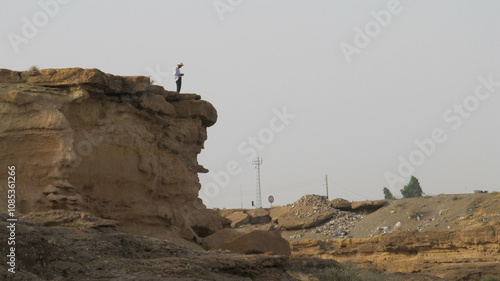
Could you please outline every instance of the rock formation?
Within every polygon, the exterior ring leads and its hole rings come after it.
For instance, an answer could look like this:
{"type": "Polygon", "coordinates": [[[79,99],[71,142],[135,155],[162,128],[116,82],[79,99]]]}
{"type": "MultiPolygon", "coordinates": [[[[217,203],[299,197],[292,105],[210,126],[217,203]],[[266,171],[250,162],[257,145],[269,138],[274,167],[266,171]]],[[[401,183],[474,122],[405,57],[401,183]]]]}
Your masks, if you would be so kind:
{"type": "Polygon", "coordinates": [[[336,261],[343,262],[349,260],[363,265],[381,268],[390,272],[419,272],[436,276],[450,280],[458,280],[466,276],[493,274],[500,272],[500,225],[495,222],[484,226],[479,226],[459,231],[421,232],[399,232],[387,234],[371,238],[332,239],[326,240],[299,240],[291,243],[293,254],[299,256],[310,256],[335,259],[336,261]]]}
{"type": "MultiPolygon", "coordinates": [[[[21,72],[0,69],[0,148],[1,152],[0,167],[16,166],[16,211],[24,213],[57,209],[87,211],[101,217],[119,221],[122,229],[156,235],[165,229],[179,233],[187,240],[206,236],[222,228],[220,216],[215,211],[207,210],[198,196],[200,185],[197,173],[208,171],[198,163],[197,158],[207,137],[206,128],[214,124],[217,118],[217,113],[213,106],[194,94],[178,94],[153,85],[148,77],[123,77],[106,74],[99,70],[72,68],[21,72]]],[[[0,198],[6,198],[6,187],[2,184],[0,190],[0,198]]],[[[6,182],[7,170],[1,172],[0,179],[2,183],[6,182]]],[[[2,203],[0,212],[5,213],[7,208],[2,203]]]]}

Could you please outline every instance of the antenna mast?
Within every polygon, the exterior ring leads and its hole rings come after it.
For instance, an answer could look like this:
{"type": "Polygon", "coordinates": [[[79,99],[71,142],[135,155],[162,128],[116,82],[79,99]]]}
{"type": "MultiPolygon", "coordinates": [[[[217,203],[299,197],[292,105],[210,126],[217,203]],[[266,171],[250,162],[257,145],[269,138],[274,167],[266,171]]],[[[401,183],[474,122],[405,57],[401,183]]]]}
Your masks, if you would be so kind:
{"type": "Polygon", "coordinates": [[[255,203],[256,208],[261,208],[262,206],[261,190],[260,175],[260,164],[261,166],[263,162],[262,158],[258,157],[252,161],[253,162],[251,163],[255,165],[257,170],[256,189],[256,205],[255,203]]]}

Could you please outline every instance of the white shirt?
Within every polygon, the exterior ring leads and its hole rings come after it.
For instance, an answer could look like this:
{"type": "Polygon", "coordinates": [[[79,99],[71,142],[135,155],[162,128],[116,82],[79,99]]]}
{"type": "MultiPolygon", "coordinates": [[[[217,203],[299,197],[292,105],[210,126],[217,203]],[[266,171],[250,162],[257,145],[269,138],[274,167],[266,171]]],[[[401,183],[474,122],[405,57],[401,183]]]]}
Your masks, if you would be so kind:
{"type": "Polygon", "coordinates": [[[175,82],[176,81],[181,77],[180,73],[181,75],[180,68],[178,66],[174,67],[174,69],[173,74],[175,78],[175,82]]]}

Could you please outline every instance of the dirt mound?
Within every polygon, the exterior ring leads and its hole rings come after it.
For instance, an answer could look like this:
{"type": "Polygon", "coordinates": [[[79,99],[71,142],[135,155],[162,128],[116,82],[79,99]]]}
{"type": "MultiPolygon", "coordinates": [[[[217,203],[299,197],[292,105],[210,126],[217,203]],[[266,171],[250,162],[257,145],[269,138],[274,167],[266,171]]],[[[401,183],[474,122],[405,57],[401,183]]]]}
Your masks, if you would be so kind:
{"type": "Polygon", "coordinates": [[[356,238],[370,237],[381,234],[402,231],[440,231],[459,230],[471,225],[494,221],[500,221],[500,215],[496,207],[500,208],[500,194],[461,194],[459,195],[441,195],[434,197],[411,198],[394,200],[389,200],[386,206],[368,215],[353,228],[351,235],[356,238]]]}

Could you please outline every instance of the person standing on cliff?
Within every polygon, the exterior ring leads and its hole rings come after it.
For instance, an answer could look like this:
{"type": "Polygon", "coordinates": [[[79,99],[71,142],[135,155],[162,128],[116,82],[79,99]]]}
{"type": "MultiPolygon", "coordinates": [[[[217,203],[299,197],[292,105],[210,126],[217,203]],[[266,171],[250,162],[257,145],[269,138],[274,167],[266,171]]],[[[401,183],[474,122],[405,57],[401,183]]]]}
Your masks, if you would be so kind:
{"type": "Polygon", "coordinates": [[[184,74],[180,72],[180,68],[184,67],[183,66],[183,63],[181,62],[179,63],[178,63],[174,69],[174,73],[175,80],[177,87],[177,93],[180,93],[182,81],[182,76],[184,76],[184,74]]]}

